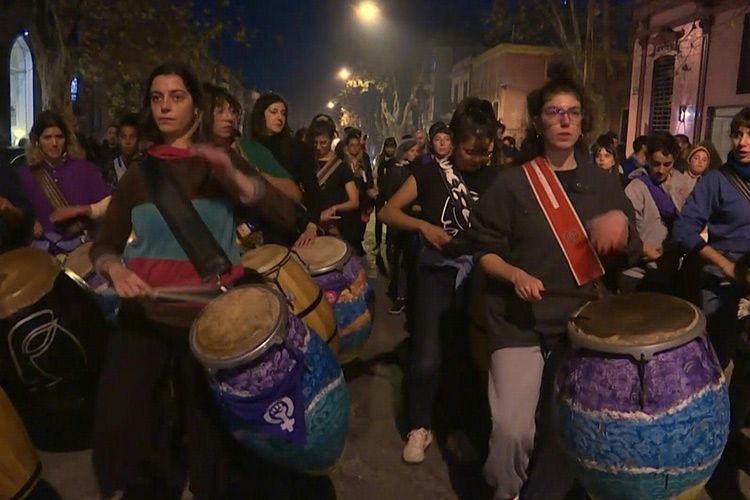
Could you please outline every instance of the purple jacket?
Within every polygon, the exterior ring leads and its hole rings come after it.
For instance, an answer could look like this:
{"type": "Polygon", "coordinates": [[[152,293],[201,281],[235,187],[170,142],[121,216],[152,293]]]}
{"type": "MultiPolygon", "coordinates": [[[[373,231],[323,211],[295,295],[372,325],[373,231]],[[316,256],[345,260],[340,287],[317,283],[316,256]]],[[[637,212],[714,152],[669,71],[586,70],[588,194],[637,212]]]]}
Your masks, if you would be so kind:
{"type": "MultiPolygon", "coordinates": [[[[104,182],[98,168],[85,160],[68,158],[60,166],[53,168],[45,162],[43,166],[57,184],[61,192],[66,199],[69,205],[88,205],[100,201],[111,193],[104,182]]],[[[53,210],[32,172],[30,167],[26,165],[20,169],[19,176],[24,190],[35,211],[37,219],[41,224],[45,232],[59,232],[60,228],[56,227],[49,218],[53,210]]]]}

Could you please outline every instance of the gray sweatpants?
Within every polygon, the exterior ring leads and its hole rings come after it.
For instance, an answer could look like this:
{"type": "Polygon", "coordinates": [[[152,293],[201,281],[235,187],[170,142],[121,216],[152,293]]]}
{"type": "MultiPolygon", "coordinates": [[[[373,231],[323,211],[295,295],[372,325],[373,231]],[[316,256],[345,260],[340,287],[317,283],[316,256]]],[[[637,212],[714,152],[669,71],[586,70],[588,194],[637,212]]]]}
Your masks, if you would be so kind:
{"type": "Polygon", "coordinates": [[[489,444],[489,454],[484,470],[485,477],[494,490],[494,500],[507,500],[515,498],[524,486],[524,500],[554,500],[563,499],[572,486],[573,481],[554,432],[551,408],[555,354],[546,362],[540,346],[499,349],[492,354],[489,375],[488,392],[492,421],[492,431],[489,444]],[[536,432],[536,415],[541,394],[542,396],[539,437],[536,432]],[[537,444],[533,467],[529,469],[530,460],[537,444]]]}

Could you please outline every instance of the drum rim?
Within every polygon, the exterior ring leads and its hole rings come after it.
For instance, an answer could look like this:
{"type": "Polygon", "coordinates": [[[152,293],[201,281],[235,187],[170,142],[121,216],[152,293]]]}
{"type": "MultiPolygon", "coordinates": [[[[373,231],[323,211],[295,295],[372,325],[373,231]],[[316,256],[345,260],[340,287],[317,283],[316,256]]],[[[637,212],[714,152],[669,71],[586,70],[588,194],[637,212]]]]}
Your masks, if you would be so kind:
{"type": "Polygon", "coordinates": [[[22,310],[35,304],[52,291],[59,276],[64,272],[64,268],[57,259],[46,251],[32,247],[24,247],[12,250],[3,254],[6,259],[11,257],[15,254],[30,253],[35,254],[46,259],[55,268],[56,272],[45,286],[23,300],[19,300],[17,297],[22,290],[17,290],[7,298],[10,299],[10,306],[3,304],[0,300],[0,320],[4,320],[12,316],[22,310]]]}
{"type": "Polygon", "coordinates": [[[583,332],[580,327],[576,324],[575,320],[579,315],[592,301],[588,302],[575,311],[568,322],[567,330],[568,338],[574,349],[586,349],[602,353],[627,355],[637,360],[643,359],[647,361],[653,358],[656,354],[684,345],[697,338],[706,337],[706,319],[702,312],[693,304],[685,300],[674,297],[686,304],[696,313],[695,319],[690,325],[679,330],[675,337],[667,341],[646,345],[631,344],[627,345],[607,343],[583,332]]]}
{"type": "Polygon", "coordinates": [[[266,339],[253,349],[247,352],[230,357],[218,359],[207,355],[196,345],[197,326],[208,307],[208,305],[199,313],[190,329],[189,342],[191,351],[197,360],[205,367],[209,369],[231,369],[252,362],[264,354],[274,345],[285,343],[287,336],[287,327],[290,313],[286,300],[280,292],[265,284],[251,284],[234,288],[221,295],[215,300],[235,291],[254,288],[259,288],[270,292],[279,300],[280,308],[280,314],[271,332],[266,339]]]}
{"type": "Polygon", "coordinates": [[[292,251],[288,248],[281,245],[273,244],[268,244],[266,245],[262,245],[246,252],[242,255],[241,260],[243,267],[253,269],[262,275],[270,274],[277,269],[280,269],[288,260],[291,256],[292,251]],[[245,256],[257,250],[264,248],[265,247],[277,247],[282,249],[287,252],[281,257],[279,261],[272,264],[264,264],[264,266],[260,268],[252,268],[245,264],[243,260],[245,256]]]}
{"type": "Polygon", "coordinates": [[[333,263],[316,269],[312,269],[299,254],[299,250],[293,250],[295,254],[299,259],[311,276],[316,276],[329,273],[330,272],[343,269],[344,265],[350,260],[352,253],[352,248],[344,240],[331,236],[320,236],[316,239],[324,239],[324,241],[330,239],[339,241],[345,245],[346,250],[344,254],[340,259],[333,263]]]}

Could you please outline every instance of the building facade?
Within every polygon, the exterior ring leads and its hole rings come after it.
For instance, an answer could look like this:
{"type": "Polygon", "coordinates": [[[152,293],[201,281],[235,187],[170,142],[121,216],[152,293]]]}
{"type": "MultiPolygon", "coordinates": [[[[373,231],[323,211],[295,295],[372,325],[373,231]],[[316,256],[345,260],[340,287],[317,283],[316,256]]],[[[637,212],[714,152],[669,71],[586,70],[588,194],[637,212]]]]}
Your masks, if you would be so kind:
{"type": "Polygon", "coordinates": [[[634,21],[637,27],[636,41],[633,51],[632,78],[629,107],[628,148],[636,136],[660,130],[668,131],[673,134],[686,134],[693,144],[705,140],[712,141],[724,159],[731,148],[729,126],[732,116],[744,107],[750,105],[750,6],[744,0],[727,0],[720,2],[676,0],[639,0],[634,11],[634,21]]]}

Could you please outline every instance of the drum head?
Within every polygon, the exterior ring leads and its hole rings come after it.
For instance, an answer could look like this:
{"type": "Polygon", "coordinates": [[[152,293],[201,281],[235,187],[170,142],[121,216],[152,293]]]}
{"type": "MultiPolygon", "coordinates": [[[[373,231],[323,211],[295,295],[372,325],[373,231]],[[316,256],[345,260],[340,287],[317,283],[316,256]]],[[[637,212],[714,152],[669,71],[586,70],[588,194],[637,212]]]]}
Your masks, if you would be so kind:
{"type": "Polygon", "coordinates": [[[313,244],[307,247],[295,249],[296,254],[308,270],[313,276],[327,273],[336,269],[340,269],[349,259],[351,251],[349,247],[344,241],[334,237],[328,236],[321,236],[316,238],[313,244]]]}
{"type": "Polygon", "coordinates": [[[68,255],[64,262],[65,267],[81,278],[85,278],[93,272],[93,264],[89,256],[90,250],[94,243],[91,242],[85,242],[68,255]]]}
{"type": "Polygon", "coordinates": [[[190,336],[191,349],[198,360],[205,366],[211,368],[232,368],[251,361],[262,355],[271,345],[282,342],[285,338],[288,309],[283,298],[279,293],[263,285],[251,285],[234,289],[211,301],[194,322],[190,336]]]}
{"type": "Polygon", "coordinates": [[[610,353],[630,354],[637,358],[643,356],[648,359],[654,354],[684,344],[705,333],[705,319],[701,312],[690,303],[678,298],[656,293],[635,293],[614,296],[592,302],[586,305],[575,314],[569,323],[568,328],[570,339],[574,346],[610,353]]]}
{"type": "Polygon", "coordinates": [[[273,269],[277,268],[290,254],[290,250],[280,245],[269,244],[256,248],[245,253],[241,259],[243,267],[253,269],[262,274],[264,274],[273,269]]]}
{"type": "Polygon", "coordinates": [[[0,319],[6,318],[18,311],[32,305],[46,295],[53,289],[55,281],[61,270],[56,260],[47,252],[32,248],[21,248],[0,255],[0,319]]]}

